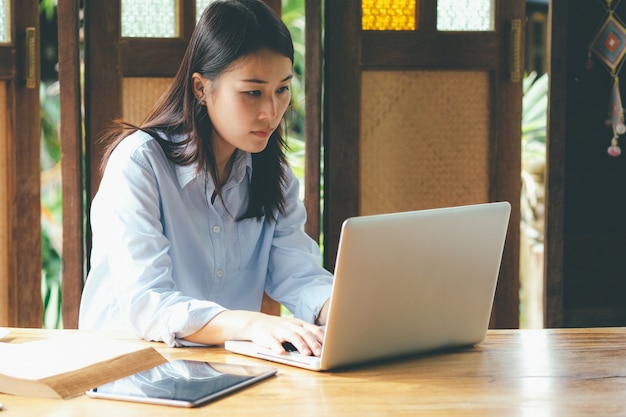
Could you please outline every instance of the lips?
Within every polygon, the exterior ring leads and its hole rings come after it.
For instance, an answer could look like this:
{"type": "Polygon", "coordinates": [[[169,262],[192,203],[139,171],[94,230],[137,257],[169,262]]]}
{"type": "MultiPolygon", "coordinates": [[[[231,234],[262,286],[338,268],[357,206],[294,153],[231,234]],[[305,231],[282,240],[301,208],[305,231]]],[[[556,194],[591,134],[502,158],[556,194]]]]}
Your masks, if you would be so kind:
{"type": "Polygon", "coordinates": [[[259,137],[266,138],[270,136],[274,129],[261,129],[263,130],[258,130],[252,131],[253,134],[259,137]]]}

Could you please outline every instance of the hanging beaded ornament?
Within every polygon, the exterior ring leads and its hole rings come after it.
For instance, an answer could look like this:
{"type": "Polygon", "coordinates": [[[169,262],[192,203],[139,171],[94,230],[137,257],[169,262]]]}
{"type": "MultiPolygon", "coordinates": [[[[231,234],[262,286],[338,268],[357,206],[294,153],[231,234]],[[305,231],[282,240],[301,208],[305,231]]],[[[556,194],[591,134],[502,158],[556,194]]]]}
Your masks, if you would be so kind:
{"type": "Polygon", "coordinates": [[[606,151],[611,156],[616,157],[621,154],[621,149],[618,142],[619,136],[626,133],[626,127],[624,124],[624,113],[619,86],[619,79],[618,75],[623,63],[623,59],[626,54],[626,28],[614,12],[620,0],[612,7],[613,0],[606,0],[607,10],[607,17],[589,47],[587,68],[591,68],[592,64],[591,57],[592,52],[602,60],[609,70],[613,78],[613,85],[611,94],[610,117],[610,122],[613,132],[613,136],[611,140],[611,144],[606,151]]]}

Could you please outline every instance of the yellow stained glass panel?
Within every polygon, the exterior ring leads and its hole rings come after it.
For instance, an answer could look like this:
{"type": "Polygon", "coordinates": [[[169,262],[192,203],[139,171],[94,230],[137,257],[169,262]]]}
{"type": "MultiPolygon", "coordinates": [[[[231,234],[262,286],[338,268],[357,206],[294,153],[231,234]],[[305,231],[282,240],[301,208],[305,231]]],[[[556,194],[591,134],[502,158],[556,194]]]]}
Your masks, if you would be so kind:
{"type": "Polygon", "coordinates": [[[420,0],[361,0],[362,18],[362,30],[385,31],[404,31],[416,29],[416,3],[420,0]]]}

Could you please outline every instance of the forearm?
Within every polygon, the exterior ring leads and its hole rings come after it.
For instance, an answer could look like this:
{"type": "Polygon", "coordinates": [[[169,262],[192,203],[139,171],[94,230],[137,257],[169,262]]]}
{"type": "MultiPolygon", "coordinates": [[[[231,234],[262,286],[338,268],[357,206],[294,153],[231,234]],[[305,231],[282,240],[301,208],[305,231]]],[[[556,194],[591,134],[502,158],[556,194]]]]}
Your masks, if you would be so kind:
{"type": "Polygon", "coordinates": [[[198,331],[184,338],[187,341],[204,344],[221,344],[228,340],[251,340],[260,345],[279,352],[284,352],[282,342],[290,342],[304,355],[319,355],[321,351],[321,346],[324,336],[324,332],[322,328],[313,324],[294,318],[286,318],[264,314],[259,312],[225,310],[217,315],[198,331]]]}
{"type": "Polygon", "coordinates": [[[169,291],[162,286],[145,291],[138,290],[134,284],[125,288],[125,294],[118,294],[117,298],[124,314],[138,336],[147,340],[162,341],[169,346],[179,346],[182,339],[181,335],[185,335],[195,332],[203,327],[207,321],[224,312],[225,308],[218,304],[207,300],[199,300],[183,295],[176,291],[169,291]]]}
{"type": "Polygon", "coordinates": [[[330,302],[330,298],[328,299],[327,299],[322,308],[317,318],[316,319],[315,324],[319,325],[320,326],[324,326],[327,324],[328,318],[328,314],[330,302]]]}
{"type": "Polygon", "coordinates": [[[260,313],[248,311],[232,310],[227,310],[218,314],[199,330],[191,335],[185,337],[184,339],[194,343],[209,344],[221,344],[228,340],[249,339],[249,331],[255,318],[257,318],[260,313]]]}

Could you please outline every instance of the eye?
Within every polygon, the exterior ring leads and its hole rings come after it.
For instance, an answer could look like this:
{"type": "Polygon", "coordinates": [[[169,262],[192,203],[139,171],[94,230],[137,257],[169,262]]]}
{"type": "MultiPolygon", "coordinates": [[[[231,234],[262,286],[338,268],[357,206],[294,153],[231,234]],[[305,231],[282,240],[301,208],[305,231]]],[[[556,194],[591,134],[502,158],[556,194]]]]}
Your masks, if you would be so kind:
{"type": "Polygon", "coordinates": [[[277,91],[278,94],[282,94],[288,92],[289,92],[290,88],[289,86],[282,86],[284,87],[280,87],[277,91]]]}
{"type": "Polygon", "coordinates": [[[252,90],[250,91],[246,91],[243,93],[252,97],[257,97],[261,96],[261,91],[259,90],[252,90]]]}

